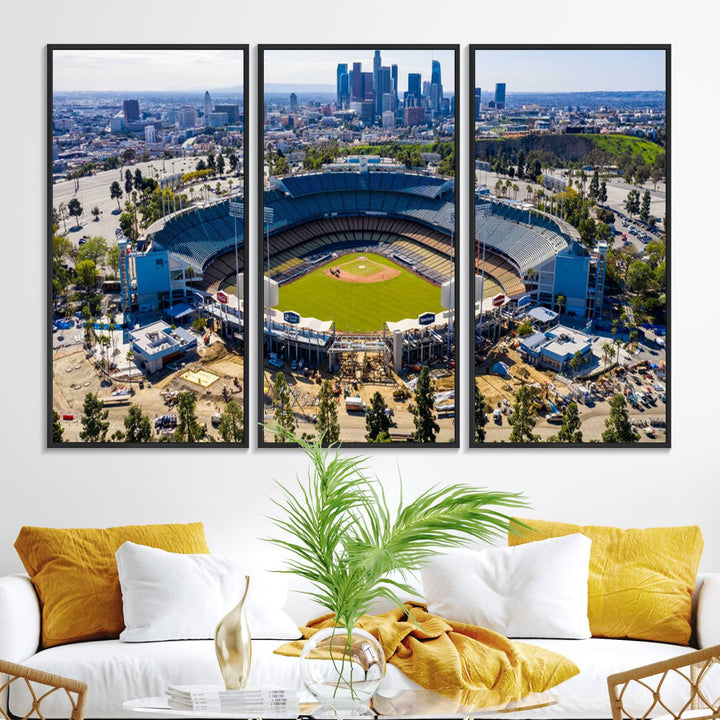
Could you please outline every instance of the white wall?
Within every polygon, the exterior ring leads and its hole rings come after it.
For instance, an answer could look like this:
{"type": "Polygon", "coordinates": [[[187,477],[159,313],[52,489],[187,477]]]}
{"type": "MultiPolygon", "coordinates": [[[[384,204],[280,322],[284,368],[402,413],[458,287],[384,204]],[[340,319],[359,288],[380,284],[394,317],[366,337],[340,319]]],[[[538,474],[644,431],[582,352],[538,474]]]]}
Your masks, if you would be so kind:
{"type": "MultiPolygon", "coordinates": [[[[394,483],[400,467],[408,495],[436,481],[456,480],[527,492],[535,517],[620,526],[700,524],[706,540],[701,569],[720,571],[720,465],[717,454],[720,426],[716,413],[714,363],[718,353],[717,328],[706,323],[716,313],[715,281],[720,262],[716,212],[717,154],[713,151],[718,113],[716,36],[718,10],[696,2],[597,2],[589,15],[575,1],[502,3],[368,0],[358,3],[275,0],[246,13],[247,2],[141,2],[99,3],[95,0],[68,0],[60,4],[19,2],[4,16],[2,122],[2,276],[2,383],[0,390],[2,493],[0,500],[0,574],[21,569],[12,544],[22,524],[64,527],[203,520],[212,551],[225,552],[260,543],[256,538],[271,531],[263,517],[270,509],[267,497],[273,478],[289,481],[302,458],[286,451],[172,451],[44,450],[45,398],[45,43],[75,43],[306,42],[460,42],[462,89],[466,93],[469,43],[486,42],[672,42],[674,71],[672,92],[673,130],[673,447],[671,451],[529,450],[386,452],[373,454],[369,464],[386,483],[394,483]]],[[[464,181],[467,170],[467,143],[464,135],[460,144],[464,181]]],[[[251,50],[251,78],[255,89],[256,52],[251,50]]],[[[464,131],[468,97],[464,94],[460,108],[464,131]]],[[[461,229],[467,238],[464,192],[461,229]]],[[[251,171],[256,167],[254,143],[249,157],[251,171]]],[[[247,204],[255,228],[255,200],[247,204]]],[[[462,417],[462,439],[467,438],[467,417],[462,417]]],[[[467,291],[463,256],[462,291],[467,291]]],[[[254,407],[255,385],[249,386],[254,407]]]]}

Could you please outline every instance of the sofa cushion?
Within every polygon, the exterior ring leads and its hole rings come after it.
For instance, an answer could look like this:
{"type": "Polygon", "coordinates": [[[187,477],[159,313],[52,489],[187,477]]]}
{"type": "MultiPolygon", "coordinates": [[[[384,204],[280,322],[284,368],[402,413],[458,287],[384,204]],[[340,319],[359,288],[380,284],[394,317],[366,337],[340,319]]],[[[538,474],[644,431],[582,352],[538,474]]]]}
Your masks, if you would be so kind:
{"type": "Polygon", "coordinates": [[[499,547],[480,550],[463,549],[432,558],[421,571],[428,610],[442,617],[487,628],[503,635],[516,638],[536,637],[589,639],[590,631],[587,614],[588,602],[588,575],[591,541],[583,535],[575,534],[514,547],[499,547]]]}
{"type": "Polygon", "coordinates": [[[31,527],[22,528],[15,543],[15,547],[37,591],[42,609],[42,646],[47,647],[80,641],[118,637],[124,626],[121,593],[114,553],[124,542],[129,541],[160,548],[171,552],[208,553],[202,523],[116,527],[105,529],[62,529],[31,527]]]}
{"type": "Polygon", "coordinates": [[[581,532],[592,540],[588,589],[588,614],[592,635],[597,637],[630,638],[687,645],[691,635],[691,600],[704,541],[699,527],[672,527],[623,530],[619,528],[580,525],[534,520],[521,520],[534,530],[529,530],[516,525],[509,535],[509,544],[513,545],[581,532]]]}
{"type": "MultiPolygon", "coordinates": [[[[137,713],[121,708],[124,701],[140,697],[162,696],[169,684],[221,684],[222,680],[215,655],[213,642],[202,640],[134,644],[111,640],[61,646],[44,650],[24,663],[41,670],[68,676],[87,682],[89,687],[85,716],[88,720],[111,718],[138,718],[137,713]]],[[[535,718],[608,718],[610,714],[606,680],[610,674],[634,667],[670,658],[691,650],[673,645],[640,641],[601,639],[559,640],[542,639],[525,641],[564,655],[577,664],[581,672],[552,691],[561,698],[558,705],[532,711],[529,716],[535,718]]],[[[297,659],[274,654],[278,641],[254,641],[250,686],[268,684],[303,690],[297,659]]],[[[382,695],[391,697],[404,690],[418,687],[390,664],[381,689],[382,695]]],[[[11,688],[9,703],[12,713],[22,716],[28,699],[24,686],[15,683],[11,688]]],[[[68,717],[61,695],[42,703],[48,719],[68,717]]],[[[677,705],[687,699],[687,684],[682,688],[678,687],[669,701],[677,705]]]]}
{"type": "Polygon", "coordinates": [[[285,576],[257,569],[248,559],[217,555],[172,553],[126,541],[116,552],[118,571],[122,593],[125,628],[120,635],[121,641],[130,642],[194,639],[212,639],[218,623],[241,599],[245,591],[245,577],[251,577],[245,604],[245,611],[252,637],[256,639],[295,639],[300,637],[298,627],[283,610],[287,594],[285,576]]]}

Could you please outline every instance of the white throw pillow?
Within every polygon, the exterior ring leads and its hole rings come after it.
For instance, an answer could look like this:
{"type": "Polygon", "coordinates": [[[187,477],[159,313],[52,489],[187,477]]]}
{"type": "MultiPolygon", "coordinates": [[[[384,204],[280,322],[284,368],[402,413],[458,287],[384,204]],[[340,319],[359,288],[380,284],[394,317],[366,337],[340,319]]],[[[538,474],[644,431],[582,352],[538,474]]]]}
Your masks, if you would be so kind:
{"type": "Polygon", "coordinates": [[[284,610],[288,587],[283,576],[256,569],[249,560],[225,556],[174,553],[126,541],[115,553],[122,594],[125,629],[120,635],[121,641],[132,642],[197,639],[212,639],[218,622],[240,601],[245,587],[245,575],[251,576],[245,608],[252,639],[296,639],[300,637],[299,629],[284,610]]]}
{"type": "Polygon", "coordinates": [[[433,558],[422,570],[423,586],[429,612],[447,619],[484,627],[513,638],[542,638],[583,639],[591,637],[588,619],[588,581],[591,540],[584,535],[575,534],[511,547],[499,547],[480,551],[462,550],[433,558]]]}

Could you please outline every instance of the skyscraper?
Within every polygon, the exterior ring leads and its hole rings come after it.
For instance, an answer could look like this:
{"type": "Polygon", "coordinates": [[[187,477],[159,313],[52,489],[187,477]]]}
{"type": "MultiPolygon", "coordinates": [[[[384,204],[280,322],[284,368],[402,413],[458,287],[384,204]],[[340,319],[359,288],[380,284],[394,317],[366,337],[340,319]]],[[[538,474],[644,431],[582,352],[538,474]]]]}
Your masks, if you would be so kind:
{"type": "Polygon", "coordinates": [[[506,102],[506,83],[497,83],[495,87],[495,105],[496,109],[504,109],[506,102]]]}
{"type": "Polygon", "coordinates": [[[361,101],[363,98],[363,91],[362,86],[363,82],[362,77],[362,64],[358,62],[353,63],[351,78],[351,101],[361,101]]]}
{"type": "Polygon", "coordinates": [[[138,100],[125,100],[123,103],[123,113],[126,127],[132,122],[140,119],[140,117],[138,100]]]}
{"type": "Polygon", "coordinates": [[[211,96],[207,90],[204,97],[204,124],[208,126],[208,120],[209,116],[212,111],[212,107],[211,96]]]}
{"type": "Polygon", "coordinates": [[[369,72],[362,72],[362,96],[361,96],[363,100],[375,100],[374,84],[373,79],[373,73],[369,72]]]}
{"type": "Polygon", "coordinates": [[[439,60],[432,60],[431,81],[431,95],[432,99],[431,106],[434,112],[440,111],[442,103],[443,95],[441,72],[441,65],[439,60]]]}
{"type": "Polygon", "coordinates": [[[391,73],[393,86],[392,90],[393,98],[393,109],[396,109],[398,104],[398,65],[394,63],[391,67],[391,73]]]}
{"type": "Polygon", "coordinates": [[[290,112],[294,114],[297,110],[297,96],[295,93],[291,93],[289,97],[290,112]]]}
{"type": "Polygon", "coordinates": [[[480,118],[482,106],[481,98],[482,94],[482,90],[478,87],[479,88],[475,88],[474,99],[474,118],[477,122],[480,118]]]}
{"type": "Polygon", "coordinates": [[[376,101],[376,114],[380,115],[382,112],[382,95],[383,91],[381,85],[382,79],[380,78],[382,63],[380,50],[375,50],[373,58],[373,86],[375,91],[376,101]]]}
{"type": "Polygon", "coordinates": [[[417,73],[408,73],[408,94],[415,98],[414,106],[419,106],[422,95],[421,90],[421,74],[417,73]]]}
{"type": "Polygon", "coordinates": [[[392,95],[392,79],[391,68],[383,65],[379,70],[377,76],[377,81],[374,88],[376,94],[377,112],[378,116],[382,114],[383,110],[388,109],[383,107],[383,96],[387,94],[392,95]]]}
{"type": "Polygon", "coordinates": [[[441,70],[441,63],[437,60],[432,60],[431,83],[432,84],[442,85],[441,70]]]}
{"type": "Polygon", "coordinates": [[[345,63],[340,63],[337,65],[336,78],[336,96],[337,94],[336,103],[338,108],[342,108],[344,100],[343,83],[346,90],[347,90],[347,82],[348,65],[345,63]]]}

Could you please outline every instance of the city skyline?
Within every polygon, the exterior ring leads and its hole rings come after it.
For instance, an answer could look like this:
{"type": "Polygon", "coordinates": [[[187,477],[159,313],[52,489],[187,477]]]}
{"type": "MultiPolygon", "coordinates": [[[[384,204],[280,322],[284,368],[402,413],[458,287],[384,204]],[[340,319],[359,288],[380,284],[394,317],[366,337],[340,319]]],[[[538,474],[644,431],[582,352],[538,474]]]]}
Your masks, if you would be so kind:
{"type": "Polygon", "coordinates": [[[665,71],[665,52],[661,50],[570,50],[566,49],[538,50],[496,49],[490,50],[475,50],[475,87],[481,87],[484,93],[493,90],[497,82],[506,83],[508,94],[528,92],[541,93],[621,91],[664,91],[666,86],[665,71]]]}
{"type": "Polygon", "coordinates": [[[441,49],[413,50],[384,49],[380,46],[376,48],[360,49],[304,50],[264,50],[264,85],[309,85],[313,84],[335,86],[337,63],[347,63],[350,68],[354,62],[361,62],[365,72],[372,72],[374,50],[380,50],[384,66],[399,65],[399,76],[398,91],[407,90],[407,74],[412,73],[420,73],[424,80],[430,80],[433,60],[440,60],[446,93],[454,93],[454,51],[441,49]]]}
{"type": "Polygon", "coordinates": [[[184,50],[150,49],[73,49],[69,50],[55,50],[53,54],[53,92],[203,92],[207,90],[243,87],[243,50],[220,49],[184,50]]]}

